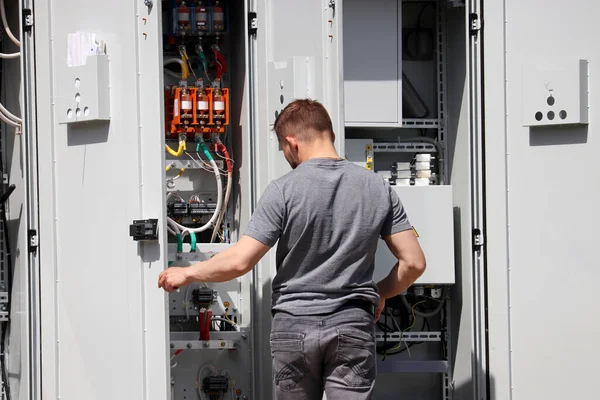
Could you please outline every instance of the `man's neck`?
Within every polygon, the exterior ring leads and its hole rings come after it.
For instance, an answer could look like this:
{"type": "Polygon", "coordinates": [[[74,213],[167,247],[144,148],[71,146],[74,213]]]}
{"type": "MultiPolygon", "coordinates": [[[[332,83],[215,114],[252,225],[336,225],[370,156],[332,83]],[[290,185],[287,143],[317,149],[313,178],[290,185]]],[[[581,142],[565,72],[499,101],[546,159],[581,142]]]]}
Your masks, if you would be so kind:
{"type": "Polygon", "coordinates": [[[312,143],[308,146],[300,151],[299,157],[299,161],[302,162],[312,159],[319,158],[324,158],[339,159],[341,158],[337,152],[333,144],[329,141],[325,141],[321,142],[316,142],[312,143]]]}

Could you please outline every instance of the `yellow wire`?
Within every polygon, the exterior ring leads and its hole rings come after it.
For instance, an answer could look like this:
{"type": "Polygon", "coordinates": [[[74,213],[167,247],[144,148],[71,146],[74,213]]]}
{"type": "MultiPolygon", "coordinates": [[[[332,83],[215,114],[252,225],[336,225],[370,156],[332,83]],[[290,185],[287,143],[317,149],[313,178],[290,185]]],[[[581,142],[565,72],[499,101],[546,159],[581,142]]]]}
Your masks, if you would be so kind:
{"type": "Polygon", "coordinates": [[[237,326],[237,324],[229,318],[227,311],[225,311],[224,318],[234,326],[237,326]]]}
{"type": "Polygon", "coordinates": [[[426,302],[426,300],[423,300],[416,303],[412,306],[411,311],[413,319],[413,321],[411,325],[403,330],[400,335],[400,341],[398,345],[391,349],[387,350],[386,351],[383,357],[383,361],[387,355],[389,351],[394,351],[400,349],[402,345],[403,341],[403,334],[413,328],[416,323],[416,319],[415,310],[416,306],[422,303],[426,302]]]}
{"type": "Polygon", "coordinates": [[[181,66],[182,71],[181,72],[183,81],[187,81],[188,78],[190,73],[188,65],[188,57],[187,53],[184,48],[183,50],[182,48],[181,54],[181,58],[183,62],[181,66]]]}
{"type": "Polygon", "coordinates": [[[181,140],[180,142],[179,140],[179,146],[177,151],[174,151],[169,145],[165,145],[166,147],[166,151],[170,154],[175,157],[177,157],[181,156],[186,149],[186,142],[185,140],[181,140]]]}

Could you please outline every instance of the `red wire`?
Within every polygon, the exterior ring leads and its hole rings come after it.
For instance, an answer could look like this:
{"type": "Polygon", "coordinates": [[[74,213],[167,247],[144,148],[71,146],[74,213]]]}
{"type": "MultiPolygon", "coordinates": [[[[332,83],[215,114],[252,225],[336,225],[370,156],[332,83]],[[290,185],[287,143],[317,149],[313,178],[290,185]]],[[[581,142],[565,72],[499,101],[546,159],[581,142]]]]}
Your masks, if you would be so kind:
{"type": "Polygon", "coordinates": [[[227,67],[224,56],[221,52],[213,49],[213,53],[215,58],[217,72],[216,74],[216,78],[219,79],[221,78],[222,74],[227,72],[227,67]]]}
{"type": "Polygon", "coordinates": [[[233,168],[229,154],[227,149],[225,145],[223,144],[215,143],[215,151],[216,153],[219,149],[220,150],[226,160],[228,173],[232,173],[233,169],[233,168]]]}

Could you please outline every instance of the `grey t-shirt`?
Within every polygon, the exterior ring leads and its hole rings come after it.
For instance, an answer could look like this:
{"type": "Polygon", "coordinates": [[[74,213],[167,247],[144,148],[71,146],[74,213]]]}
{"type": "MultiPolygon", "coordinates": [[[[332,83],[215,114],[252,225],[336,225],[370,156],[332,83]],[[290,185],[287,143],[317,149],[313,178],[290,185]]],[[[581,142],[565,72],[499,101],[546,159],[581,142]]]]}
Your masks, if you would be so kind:
{"type": "Polygon", "coordinates": [[[294,170],[269,184],[258,204],[245,234],[271,247],[279,240],[276,255],[277,273],[272,283],[273,292],[272,301],[273,310],[286,312],[295,315],[327,314],[336,310],[349,300],[362,299],[377,304],[379,300],[376,285],[373,280],[374,258],[379,238],[412,228],[398,196],[379,175],[344,160],[325,158],[315,158],[303,162],[294,170]]]}

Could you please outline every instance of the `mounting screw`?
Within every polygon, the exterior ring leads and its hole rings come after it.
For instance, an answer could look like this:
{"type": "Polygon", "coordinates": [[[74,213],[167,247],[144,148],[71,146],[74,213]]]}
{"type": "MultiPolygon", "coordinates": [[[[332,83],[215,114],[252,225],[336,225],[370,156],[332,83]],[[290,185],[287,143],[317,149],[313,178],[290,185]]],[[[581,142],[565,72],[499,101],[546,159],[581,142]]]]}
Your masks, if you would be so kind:
{"type": "Polygon", "coordinates": [[[175,348],[175,344],[173,343],[171,343],[170,346],[171,348],[175,348]]]}
{"type": "Polygon", "coordinates": [[[8,310],[7,309],[6,305],[3,304],[0,308],[0,310],[4,311],[8,310]]]}
{"type": "Polygon", "coordinates": [[[220,341],[220,346],[223,347],[227,346],[226,345],[226,344],[223,340],[221,343],[220,341]]]}
{"type": "Polygon", "coordinates": [[[247,335],[245,333],[240,336],[244,339],[247,339],[247,335]]]}
{"type": "Polygon", "coordinates": [[[192,344],[190,343],[188,343],[187,346],[188,349],[191,349],[192,348],[192,344]]]}
{"type": "Polygon", "coordinates": [[[147,7],[152,8],[153,6],[153,0],[144,0],[144,3],[147,7]]]}
{"type": "Polygon", "coordinates": [[[207,348],[211,345],[210,344],[208,341],[205,341],[203,344],[204,347],[207,348]]]}
{"type": "Polygon", "coordinates": [[[236,342],[234,342],[233,345],[234,348],[237,348],[238,347],[238,343],[236,342]]]}

